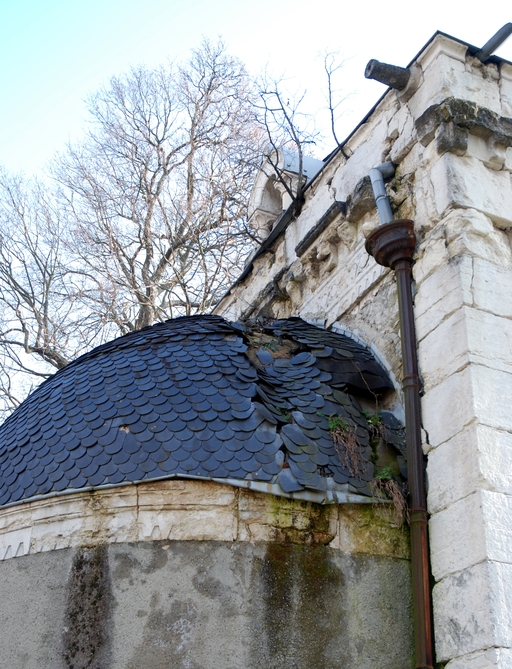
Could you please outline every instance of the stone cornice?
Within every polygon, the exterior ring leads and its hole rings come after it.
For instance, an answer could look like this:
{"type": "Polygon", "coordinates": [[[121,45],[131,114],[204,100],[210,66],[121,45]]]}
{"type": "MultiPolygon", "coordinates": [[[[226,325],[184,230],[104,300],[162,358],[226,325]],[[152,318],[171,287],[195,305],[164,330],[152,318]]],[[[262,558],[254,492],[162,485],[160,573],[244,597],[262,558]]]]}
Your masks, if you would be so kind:
{"type": "Polygon", "coordinates": [[[323,507],[306,504],[300,499],[278,498],[254,489],[236,488],[220,482],[175,479],[143,483],[38,500],[2,509],[0,513],[0,561],[48,551],[78,547],[94,547],[101,544],[163,541],[288,542],[324,545],[347,552],[359,552],[408,559],[407,533],[395,525],[387,509],[378,507],[372,498],[346,492],[339,497],[339,503],[323,507]]]}
{"type": "Polygon", "coordinates": [[[435,137],[437,150],[441,153],[449,151],[462,155],[467,148],[468,135],[472,134],[487,139],[492,137],[492,141],[504,147],[512,146],[512,118],[504,117],[474,102],[453,98],[448,98],[441,103],[431,106],[415,121],[415,125],[418,138],[422,145],[427,146],[435,137]]]}
{"type": "Polygon", "coordinates": [[[347,208],[346,203],[341,201],[335,201],[313,227],[307,233],[295,248],[296,256],[301,257],[305,252],[322,233],[333,220],[340,214],[344,216],[347,208]]]}

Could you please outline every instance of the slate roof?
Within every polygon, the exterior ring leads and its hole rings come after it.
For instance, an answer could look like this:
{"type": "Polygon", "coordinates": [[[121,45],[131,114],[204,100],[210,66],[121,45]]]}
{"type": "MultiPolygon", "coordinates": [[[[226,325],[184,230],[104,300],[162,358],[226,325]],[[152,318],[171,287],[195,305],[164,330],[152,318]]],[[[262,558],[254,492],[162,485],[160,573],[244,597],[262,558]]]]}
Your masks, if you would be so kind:
{"type": "MultiPolygon", "coordinates": [[[[354,394],[376,396],[392,386],[386,373],[369,350],[348,337],[310,325],[297,318],[281,320],[267,326],[240,326],[214,316],[193,316],[164,322],[119,338],[87,353],[46,381],[0,426],[0,506],[40,496],[87,488],[174,477],[219,480],[290,496],[303,496],[320,501],[334,501],[342,491],[371,495],[369,484],[374,475],[371,446],[372,430],[354,394]],[[338,415],[357,440],[356,453],[346,454],[344,444],[335,444],[328,420],[338,415]]],[[[392,414],[383,414],[385,439],[399,451],[403,450],[403,430],[392,414]]]]}

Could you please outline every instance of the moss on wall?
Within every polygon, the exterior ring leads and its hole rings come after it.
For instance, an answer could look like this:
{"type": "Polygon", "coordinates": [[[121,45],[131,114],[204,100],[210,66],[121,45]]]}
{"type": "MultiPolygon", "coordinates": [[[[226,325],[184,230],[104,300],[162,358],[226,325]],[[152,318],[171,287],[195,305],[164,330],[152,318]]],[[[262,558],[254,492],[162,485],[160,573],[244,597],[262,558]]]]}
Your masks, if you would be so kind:
{"type": "Polygon", "coordinates": [[[352,554],[361,554],[386,556],[410,560],[409,529],[406,525],[399,527],[393,522],[394,511],[392,505],[388,504],[362,505],[348,504],[338,506],[339,516],[339,532],[340,550],[352,554]]]}
{"type": "Polygon", "coordinates": [[[276,543],[270,543],[267,547],[261,573],[262,593],[265,614],[263,618],[267,657],[272,666],[282,666],[287,664],[286,658],[300,658],[301,665],[310,669],[325,669],[325,649],[331,641],[332,625],[318,624],[331,608],[329,600],[340,587],[343,578],[340,572],[329,559],[328,551],[322,548],[276,543]]]}
{"type": "Polygon", "coordinates": [[[107,546],[99,546],[93,549],[78,549],[73,560],[68,582],[67,599],[67,607],[65,616],[62,655],[66,669],[103,669],[107,666],[109,651],[109,618],[111,606],[111,593],[107,546]]]}
{"type": "Polygon", "coordinates": [[[332,507],[299,500],[294,500],[273,496],[268,496],[269,523],[273,529],[271,537],[273,541],[313,546],[330,544],[335,535],[337,528],[332,526],[331,520],[333,516],[333,511],[332,507]]]}

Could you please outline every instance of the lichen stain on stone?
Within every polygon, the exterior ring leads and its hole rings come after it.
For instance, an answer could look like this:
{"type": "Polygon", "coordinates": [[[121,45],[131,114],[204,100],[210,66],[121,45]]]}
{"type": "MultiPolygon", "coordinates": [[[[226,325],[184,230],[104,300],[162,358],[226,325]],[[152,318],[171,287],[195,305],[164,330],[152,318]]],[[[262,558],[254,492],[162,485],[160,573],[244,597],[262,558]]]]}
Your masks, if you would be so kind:
{"type": "Polygon", "coordinates": [[[340,550],[347,553],[385,556],[410,560],[410,547],[409,530],[407,526],[398,527],[393,522],[393,507],[389,505],[364,505],[348,504],[339,506],[340,550]]]}
{"type": "Polygon", "coordinates": [[[110,579],[107,546],[99,546],[92,549],[78,549],[74,558],[68,582],[67,607],[64,624],[62,656],[66,669],[107,669],[110,663],[110,645],[109,634],[112,593],[110,579]]]}
{"type": "Polygon", "coordinates": [[[196,574],[192,579],[192,583],[195,589],[201,594],[211,599],[216,599],[222,597],[225,589],[223,584],[218,579],[214,578],[206,572],[202,571],[196,574]]]}
{"type": "Polygon", "coordinates": [[[263,649],[265,656],[265,666],[269,669],[300,667],[311,669],[326,669],[330,664],[325,654],[326,648],[331,647],[342,623],[339,602],[334,609],[333,604],[342,589],[343,575],[330,560],[329,549],[322,546],[316,547],[292,544],[270,543],[267,547],[260,574],[263,605],[262,615],[263,649]]]}
{"type": "Polygon", "coordinates": [[[137,574],[136,578],[140,580],[140,573],[150,574],[165,567],[168,560],[168,554],[164,547],[168,545],[166,541],[153,541],[149,543],[140,544],[141,550],[145,552],[143,559],[139,560],[134,557],[129,550],[115,555],[114,562],[113,577],[116,582],[126,580],[128,580],[129,585],[133,585],[133,574],[137,574]]]}
{"type": "Polygon", "coordinates": [[[143,639],[125,669],[169,669],[173,667],[184,669],[203,669],[193,660],[194,635],[195,629],[200,622],[200,615],[193,601],[173,600],[170,612],[158,607],[153,602],[144,626],[143,639]]]}
{"type": "Polygon", "coordinates": [[[212,561],[203,560],[198,566],[197,572],[192,579],[192,584],[195,590],[201,595],[215,601],[219,607],[219,612],[223,619],[238,616],[239,610],[232,600],[233,593],[224,584],[210,573],[216,564],[212,561]]]}
{"type": "Polygon", "coordinates": [[[324,505],[298,500],[292,500],[275,496],[268,497],[270,506],[267,522],[272,526],[271,539],[276,542],[297,544],[313,546],[325,545],[331,542],[335,536],[330,527],[330,520],[332,512],[330,505],[324,505]]]}

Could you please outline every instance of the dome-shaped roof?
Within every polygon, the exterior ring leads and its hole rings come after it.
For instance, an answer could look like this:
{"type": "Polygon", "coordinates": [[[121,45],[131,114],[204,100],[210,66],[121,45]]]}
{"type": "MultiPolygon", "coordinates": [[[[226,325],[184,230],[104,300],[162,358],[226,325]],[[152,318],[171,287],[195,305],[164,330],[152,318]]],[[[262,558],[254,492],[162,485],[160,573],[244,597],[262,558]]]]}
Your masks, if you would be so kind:
{"type": "MultiPolygon", "coordinates": [[[[269,326],[244,327],[213,316],[180,317],[119,338],[87,353],[43,383],[0,427],[0,506],[44,495],[172,477],[206,478],[264,489],[280,494],[318,493],[317,500],[335,498],[336,489],[370,494],[369,485],[374,473],[371,444],[372,429],[356,399],[350,393],[375,395],[391,387],[390,379],[370,351],[349,337],[312,326],[297,318],[278,321],[269,326]],[[337,420],[338,437],[333,439],[333,420],[337,420]]],[[[400,425],[389,414],[386,440],[399,446],[403,442],[400,425]]]]}

